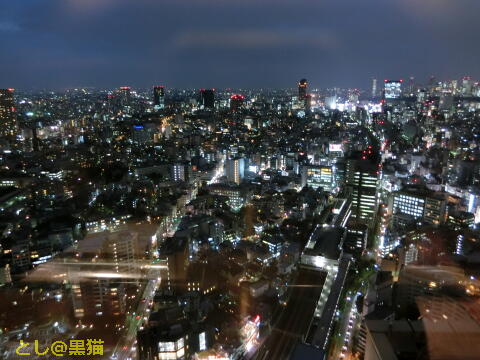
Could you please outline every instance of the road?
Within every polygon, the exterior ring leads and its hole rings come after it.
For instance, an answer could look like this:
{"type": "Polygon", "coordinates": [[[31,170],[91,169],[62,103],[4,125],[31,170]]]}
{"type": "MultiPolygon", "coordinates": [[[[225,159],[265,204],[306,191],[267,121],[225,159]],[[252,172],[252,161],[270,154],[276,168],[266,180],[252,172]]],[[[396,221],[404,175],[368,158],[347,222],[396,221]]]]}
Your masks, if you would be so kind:
{"type": "MultiPolygon", "coordinates": [[[[150,304],[153,300],[156,291],[160,285],[161,281],[159,269],[157,268],[150,268],[147,273],[146,278],[149,279],[145,288],[143,294],[132,319],[131,320],[125,334],[120,339],[111,357],[112,360],[131,360],[136,359],[137,355],[136,346],[136,337],[138,329],[145,323],[150,314],[150,304]]],[[[225,157],[223,157],[216,168],[215,174],[209,183],[213,183],[217,181],[219,177],[223,175],[224,169],[225,157]]],[[[165,235],[169,237],[174,235],[181,221],[181,216],[175,220],[170,228],[165,235]]]]}
{"type": "Polygon", "coordinates": [[[285,309],[281,313],[279,318],[271,333],[257,352],[256,360],[265,360],[269,359],[278,360],[288,359],[296,344],[307,336],[316,306],[325,280],[326,273],[314,270],[300,269],[285,309]]]}
{"type": "Polygon", "coordinates": [[[136,337],[137,331],[140,327],[145,322],[144,317],[148,319],[150,311],[150,304],[153,299],[156,290],[159,286],[161,282],[159,275],[159,269],[149,269],[147,275],[148,281],[146,285],[137,307],[126,331],[118,343],[114,352],[111,358],[119,360],[130,360],[136,358],[136,337]]]}
{"type": "Polygon", "coordinates": [[[336,339],[335,344],[335,348],[333,348],[331,352],[330,359],[336,360],[339,359],[345,359],[350,352],[353,343],[352,340],[353,331],[357,323],[358,319],[358,314],[356,309],[356,305],[357,295],[351,296],[350,291],[346,296],[346,303],[345,310],[342,315],[335,329],[337,333],[335,335],[342,339],[336,339]]]}

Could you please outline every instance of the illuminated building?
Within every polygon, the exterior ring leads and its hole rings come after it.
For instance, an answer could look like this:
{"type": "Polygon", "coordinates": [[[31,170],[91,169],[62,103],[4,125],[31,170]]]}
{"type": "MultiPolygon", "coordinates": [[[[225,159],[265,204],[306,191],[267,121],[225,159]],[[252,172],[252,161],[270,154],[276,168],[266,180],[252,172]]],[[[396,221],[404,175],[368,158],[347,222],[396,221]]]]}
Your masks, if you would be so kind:
{"type": "Polygon", "coordinates": [[[304,99],[305,109],[306,114],[310,114],[311,110],[312,96],[311,94],[307,94],[304,99]]]}
{"type": "Polygon", "coordinates": [[[157,109],[163,109],[165,106],[165,90],[164,86],[154,86],[153,90],[154,106],[157,109]]]}
{"type": "Polygon", "coordinates": [[[14,99],[13,95],[14,89],[0,89],[0,127],[1,125],[0,135],[6,137],[10,137],[15,135],[16,129],[16,125],[15,108],[14,99]]]}
{"type": "Polygon", "coordinates": [[[298,84],[298,96],[300,100],[305,99],[305,98],[307,95],[307,89],[308,83],[306,79],[301,79],[298,84]]]}
{"type": "Polygon", "coordinates": [[[405,225],[412,220],[421,220],[429,224],[440,224],[445,221],[446,207],[446,201],[443,196],[427,189],[414,186],[410,186],[393,194],[393,202],[392,209],[394,216],[394,222],[405,225]]]}
{"type": "Polygon", "coordinates": [[[123,87],[120,87],[118,93],[119,91],[120,104],[123,106],[128,106],[130,105],[131,95],[131,88],[128,86],[122,86],[123,87]]]}
{"type": "Polygon", "coordinates": [[[236,112],[240,110],[243,106],[244,101],[245,97],[243,95],[235,94],[230,97],[230,109],[232,112],[236,112]]]}
{"type": "Polygon", "coordinates": [[[361,223],[356,223],[354,222],[347,225],[347,235],[344,244],[344,248],[346,252],[353,254],[359,253],[360,254],[366,249],[368,236],[368,226],[361,223]]]}
{"type": "Polygon", "coordinates": [[[268,248],[271,254],[275,256],[275,257],[279,257],[282,251],[284,244],[284,242],[282,238],[278,236],[270,236],[262,239],[262,243],[265,244],[268,248]]]}
{"type": "Polygon", "coordinates": [[[176,163],[171,166],[171,179],[174,181],[186,181],[185,166],[186,168],[185,164],[181,163],[176,163]]]}
{"type": "Polygon", "coordinates": [[[462,228],[473,227],[475,223],[475,215],[471,213],[467,212],[460,211],[456,212],[452,211],[451,213],[449,210],[448,217],[448,223],[452,225],[454,228],[458,230],[462,228]]]}
{"type": "Polygon", "coordinates": [[[377,79],[373,78],[375,79],[372,79],[372,98],[375,98],[377,95],[377,79]]]}
{"type": "Polygon", "coordinates": [[[376,163],[368,158],[363,157],[359,159],[352,158],[347,160],[346,169],[346,187],[351,192],[352,200],[352,217],[358,222],[362,222],[368,225],[370,225],[375,217],[378,203],[377,190],[380,176],[379,169],[376,163]]]}
{"type": "Polygon", "coordinates": [[[302,170],[302,184],[311,187],[315,190],[320,187],[325,191],[330,192],[335,188],[335,180],[332,166],[310,165],[306,165],[302,170]]]}
{"type": "Polygon", "coordinates": [[[8,284],[12,282],[10,265],[8,264],[7,264],[2,267],[0,267],[0,287],[6,284],[8,284]]]}
{"type": "Polygon", "coordinates": [[[472,96],[473,82],[472,78],[467,76],[462,79],[461,90],[462,95],[466,97],[471,96],[472,96]]]}
{"type": "Polygon", "coordinates": [[[201,99],[201,105],[205,108],[214,109],[215,105],[215,90],[213,89],[203,89],[200,91],[201,99]]]}
{"type": "Polygon", "coordinates": [[[135,256],[136,248],[137,234],[129,231],[122,231],[111,233],[106,231],[89,237],[77,248],[78,254],[82,254],[80,258],[74,257],[73,263],[68,265],[67,277],[72,289],[71,293],[74,315],[77,319],[103,317],[121,316],[126,310],[126,290],[125,279],[140,278],[135,256]],[[90,271],[95,265],[95,272],[90,271]],[[81,259],[82,263],[74,264],[81,259]]]}
{"type": "Polygon", "coordinates": [[[212,195],[216,195],[228,198],[227,204],[233,209],[237,210],[241,208],[245,202],[246,198],[242,191],[241,187],[233,185],[223,184],[217,183],[219,184],[212,184],[208,186],[208,190],[212,195]]]}
{"type": "Polygon", "coordinates": [[[119,231],[108,234],[103,243],[102,250],[102,258],[106,259],[110,259],[113,261],[115,272],[122,274],[126,274],[126,278],[136,273],[136,250],[138,239],[138,233],[133,232],[126,230],[128,231],[119,231]]]}
{"type": "Polygon", "coordinates": [[[388,100],[391,99],[398,99],[401,97],[402,93],[401,84],[402,86],[402,80],[385,80],[384,83],[384,98],[388,100]]]}
{"type": "Polygon", "coordinates": [[[188,332],[184,331],[180,323],[177,327],[173,325],[171,329],[164,331],[158,331],[154,328],[143,331],[138,333],[138,355],[139,360],[182,360],[190,358],[188,350],[188,332]]]}
{"type": "Polygon", "coordinates": [[[227,159],[225,163],[225,168],[226,176],[229,182],[232,182],[236,184],[239,185],[244,177],[245,167],[245,160],[242,158],[235,158],[233,159],[227,159]]]}
{"type": "Polygon", "coordinates": [[[125,313],[126,307],[125,286],[116,279],[102,278],[87,281],[73,282],[71,286],[72,292],[72,300],[74,312],[74,316],[78,319],[92,319],[96,317],[104,317],[119,316],[125,313]]]}
{"type": "Polygon", "coordinates": [[[340,227],[345,228],[349,219],[351,215],[351,209],[352,203],[350,199],[342,198],[336,198],[333,204],[332,211],[332,219],[330,222],[331,225],[335,227],[340,227]]]}
{"type": "Polygon", "coordinates": [[[341,228],[335,227],[324,228],[318,225],[311,235],[301,257],[301,269],[303,268],[320,272],[326,272],[326,276],[325,281],[317,299],[313,315],[314,319],[312,323],[315,327],[311,344],[322,349],[325,349],[332,330],[336,312],[344,286],[346,277],[351,263],[351,255],[343,253],[343,246],[346,236],[346,230],[341,228]]]}

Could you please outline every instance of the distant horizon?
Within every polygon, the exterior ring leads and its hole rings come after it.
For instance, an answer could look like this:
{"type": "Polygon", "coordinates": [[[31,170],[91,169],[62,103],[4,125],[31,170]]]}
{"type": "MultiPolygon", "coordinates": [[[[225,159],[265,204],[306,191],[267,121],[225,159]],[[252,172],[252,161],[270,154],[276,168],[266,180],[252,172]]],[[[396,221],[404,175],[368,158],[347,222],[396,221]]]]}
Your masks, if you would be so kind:
{"type": "MultiPolygon", "coordinates": [[[[136,85],[125,83],[119,83],[119,85],[107,86],[86,85],[80,86],[71,86],[58,88],[48,87],[26,87],[4,86],[6,84],[0,84],[1,89],[11,88],[16,91],[61,92],[69,91],[77,89],[90,89],[100,91],[109,91],[118,89],[124,86],[130,87],[133,90],[147,91],[152,89],[156,86],[164,86],[166,90],[192,90],[211,89],[223,91],[232,90],[244,90],[248,91],[265,90],[296,90],[299,78],[294,86],[278,87],[239,87],[229,86],[225,87],[215,86],[211,87],[201,86],[171,86],[168,84],[160,82],[155,82],[150,85],[136,85]]],[[[319,87],[311,85],[311,82],[308,77],[302,77],[308,79],[308,90],[331,90],[335,89],[348,90],[357,90],[367,92],[372,91],[372,83],[373,79],[377,79],[377,84],[378,90],[382,88],[383,81],[392,80],[403,80],[405,86],[409,85],[409,77],[392,77],[387,79],[381,78],[371,78],[368,87],[338,86],[319,87]]],[[[448,82],[457,80],[461,80],[465,77],[469,77],[469,75],[465,75],[457,78],[438,78],[433,76],[436,82],[448,82]]],[[[428,86],[428,82],[431,76],[422,81],[417,81],[416,77],[413,83],[417,86],[428,86]]],[[[470,77],[475,83],[480,82],[480,78],[470,77]]]]}

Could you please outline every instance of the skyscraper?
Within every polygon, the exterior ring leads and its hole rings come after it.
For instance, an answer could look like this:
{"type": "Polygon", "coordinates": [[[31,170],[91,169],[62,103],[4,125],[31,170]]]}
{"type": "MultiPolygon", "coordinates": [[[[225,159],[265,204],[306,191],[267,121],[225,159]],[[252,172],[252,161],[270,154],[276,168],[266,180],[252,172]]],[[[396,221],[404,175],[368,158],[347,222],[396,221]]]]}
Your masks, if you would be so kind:
{"type": "Polygon", "coordinates": [[[131,88],[128,86],[123,86],[119,88],[119,92],[120,104],[123,106],[129,106],[131,97],[131,88]]]}
{"type": "Polygon", "coordinates": [[[355,154],[347,160],[346,171],[346,187],[350,190],[352,201],[352,216],[356,221],[370,226],[374,220],[378,203],[377,192],[377,188],[379,181],[380,174],[377,159],[367,157],[369,152],[374,150],[367,150],[367,154],[355,154]]]}
{"type": "Polygon", "coordinates": [[[373,79],[372,80],[372,98],[375,98],[377,95],[377,79],[375,78],[373,79]]]}
{"type": "Polygon", "coordinates": [[[298,95],[300,100],[305,98],[307,95],[307,87],[308,83],[306,79],[301,79],[298,84],[298,95]]]}
{"type": "Polygon", "coordinates": [[[461,87],[462,95],[465,96],[471,96],[472,94],[473,82],[472,78],[467,76],[462,79],[462,89],[461,87]]]}
{"type": "Polygon", "coordinates": [[[229,181],[233,182],[239,185],[244,176],[244,159],[242,158],[235,158],[233,159],[229,159],[227,160],[225,165],[226,175],[229,181]]]}
{"type": "Polygon", "coordinates": [[[15,135],[16,126],[15,107],[13,95],[14,89],[0,89],[0,127],[1,125],[0,135],[5,137],[9,137],[15,135]]]}
{"type": "Polygon", "coordinates": [[[160,109],[164,108],[165,104],[165,90],[164,86],[154,86],[153,90],[154,94],[154,105],[156,109],[160,109]]]}
{"type": "Polygon", "coordinates": [[[402,91],[401,87],[402,83],[402,80],[385,80],[384,83],[384,98],[388,100],[389,99],[398,99],[401,97],[402,91]]]}
{"type": "Polygon", "coordinates": [[[235,94],[236,95],[232,95],[230,99],[230,110],[234,112],[235,112],[241,109],[243,105],[244,97],[243,95],[235,94]]]}
{"type": "Polygon", "coordinates": [[[205,108],[207,108],[214,109],[215,97],[214,89],[201,89],[200,93],[201,97],[201,105],[205,108]]]}

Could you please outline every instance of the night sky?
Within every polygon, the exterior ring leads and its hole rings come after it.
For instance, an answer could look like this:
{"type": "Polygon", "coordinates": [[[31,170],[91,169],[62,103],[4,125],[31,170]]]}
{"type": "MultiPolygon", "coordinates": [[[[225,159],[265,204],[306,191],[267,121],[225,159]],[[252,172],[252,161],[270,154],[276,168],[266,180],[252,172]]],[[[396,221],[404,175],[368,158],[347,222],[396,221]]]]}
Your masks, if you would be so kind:
{"type": "Polygon", "coordinates": [[[249,87],[293,87],[300,78],[306,77],[312,87],[351,87],[370,88],[371,78],[406,78],[414,76],[423,83],[433,74],[439,79],[458,78],[465,75],[480,79],[479,0],[186,0],[0,0],[0,87],[61,89],[82,86],[113,87],[124,85],[143,87],[161,83],[169,87],[249,87]]]}

